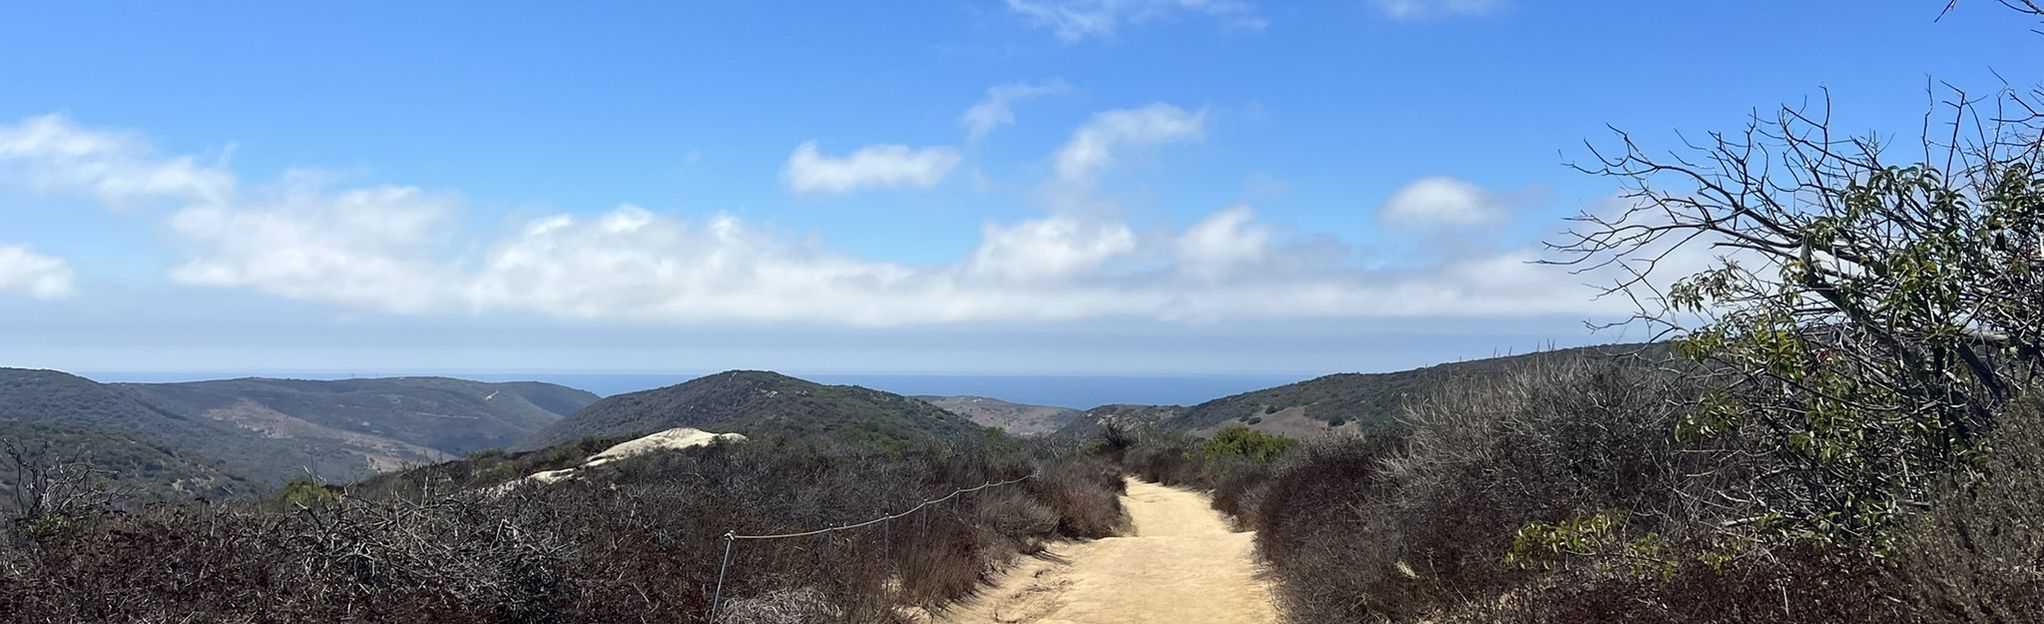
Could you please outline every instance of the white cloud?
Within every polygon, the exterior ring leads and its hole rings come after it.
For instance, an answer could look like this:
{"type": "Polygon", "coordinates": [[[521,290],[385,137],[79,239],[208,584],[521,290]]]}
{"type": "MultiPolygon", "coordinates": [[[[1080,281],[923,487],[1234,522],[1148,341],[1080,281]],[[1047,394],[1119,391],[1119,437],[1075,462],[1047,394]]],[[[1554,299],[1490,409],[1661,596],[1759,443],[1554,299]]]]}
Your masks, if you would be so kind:
{"type": "Polygon", "coordinates": [[[1219,278],[1260,261],[1264,258],[1273,237],[1272,229],[1267,225],[1256,222],[1254,209],[1246,205],[1238,205],[1215,213],[1189,227],[1175,242],[1175,250],[1181,269],[1193,275],[1205,278],[1219,278]]]}
{"type": "Polygon", "coordinates": [[[1110,318],[1188,321],[1503,316],[1586,313],[1598,304],[1556,293],[1587,293],[1566,273],[1529,264],[1531,251],[1514,250],[1421,270],[1379,271],[1354,267],[1335,253],[1327,264],[1302,263],[1312,240],[1280,245],[1272,226],[1255,220],[1253,209],[1241,205],[1216,212],[1182,231],[1137,232],[1119,221],[1059,216],[985,225],[977,249],[957,262],[920,266],[856,258],[722,214],[697,223],[627,206],[598,216],[556,215],[532,220],[525,228],[489,246],[476,266],[426,259],[410,244],[375,251],[341,232],[386,230],[400,239],[417,238],[415,226],[343,228],[317,213],[250,215],[209,232],[245,231],[245,241],[215,241],[239,260],[217,285],[250,287],[276,295],[386,312],[536,313],[551,317],[667,323],[813,323],[875,327],[978,322],[1050,322],[1110,318]],[[280,238],[299,251],[243,246],[280,238]],[[1171,251],[1157,265],[1139,251],[1150,247],[1171,251]],[[307,240],[306,234],[332,232],[333,240],[307,240]]]}
{"type": "Polygon", "coordinates": [[[755,230],[734,217],[720,215],[697,225],[626,205],[595,218],[560,215],[536,220],[518,235],[493,246],[466,290],[468,303],[477,310],[526,310],[578,318],[624,318],[667,321],[788,321],[835,317],[845,322],[876,324],[884,321],[874,309],[888,306],[888,291],[914,275],[909,269],[890,263],[861,261],[787,242],[769,232],[755,230]]]}
{"type": "Polygon", "coordinates": [[[1205,111],[1193,112],[1164,103],[1156,103],[1141,108],[1112,110],[1099,113],[1073,133],[1067,143],[1054,155],[1055,169],[1059,178],[1069,183],[1090,183],[1098,173],[1129,153],[1138,152],[1160,145],[1203,140],[1205,136],[1205,111]]]}
{"type": "Polygon", "coordinates": [[[28,118],[16,125],[0,125],[0,181],[16,181],[40,192],[85,194],[108,204],[121,205],[145,198],[170,198],[215,201],[233,191],[233,176],[220,165],[201,165],[194,156],[160,157],[141,138],[125,133],[89,130],[75,126],[67,117],[52,114],[28,118]]]}
{"type": "Polygon", "coordinates": [[[1006,0],[1009,9],[1023,16],[1035,25],[1050,29],[1062,41],[1072,43],[1090,39],[1111,39],[1125,25],[1138,25],[1188,14],[1205,16],[1217,21],[1227,30],[1263,31],[1269,25],[1254,4],[1239,0],[1006,0]]]}
{"type": "Polygon", "coordinates": [[[62,258],[38,253],[23,245],[0,245],[0,293],[15,292],[38,300],[54,300],[66,298],[75,294],[74,274],[68,263],[62,258]]]}
{"type": "Polygon", "coordinates": [[[559,216],[538,219],[519,234],[493,247],[462,293],[477,311],[534,311],[554,316],[669,322],[815,322],[861,326],[893,326],[967,322],[1053,322],[1079,319],[1128,318],[1180,321],[1328,318],[1521,315],[1532,313],[1582,313],[1584,301],[1552,294],[1576,286],[1567,274],[1528,264],[1532,252],[1520,249],[1424,271],[1368,271],[1344,265],[1307,265],[1270,262],[1276,240],[1271,227],[1254,220],[1252,208],[1239,206],[1214,213],[1183,232],[1136,233],[1122,222],[1057,216],[984,226],[976,251],[959,262],[922,267],[856,259],[749,226],[729,215],[694,223],[627,206],[594,218],[559,216]],[[1159,244],[1176,252],[1162,269],[1132,264],[1140,248],[1159,244]]]}
{"type": "Polygon", "coordinates": [[[988,224],[982,228],[982,242],[967,265],[970,275],[1009,279],[1039,281],[1064,278],[1096,271],[1113,258],[1129,253],[1136,248],[1136,235],[1125,224],[1063,216],[1021,221],[1012,225],[988,224]]]}
{"type": "Polygon", "coordinates": [[[1470,182],[1443,176],[1434,176],[1418,179],[1397,190],[1379,209],[1378,217],[1381,222],[1400,227],[1418,229],[1463,227],[1493,223],[1503,219],[1508,215],[1511,199],[1506,195],[1490,191],[1470,182]]]}
{"type": "Polygon", "coordinates": [[[1382,13],[1394,19],[1403,20],[1444,16],[1482,16],[1491,14],[1503,8],[1506,0],[1372,0],[1382,13]]]}
{"type": "Polygon", "coordinates": [[[1070,92],[1071,86],[1062,80],[1056,78],[1041,82],[1013,82],[988,88],[983,99],[961,114],[960,123],[966,127],[970,138],[978,140],[999,126],[1013,124],[1015,119],[1012,109],[1013,104],[1030,99],[1070,92]]]}
{"type": "Polygon", "coordinates": [[[870,189],[908,187],[931,188],[947,176],[962,160],[961,154],[954,148],[940,146],[914,149],[901,145],[875,145],[862,148],[845,157],[836,158],[821,154],[814,142],[805,142],[792,153],[782,170],[782,181],[790,191],[800,194],[841,194],[870,189]]]}
{"type": "Polygon", "coordinates": [[[235,204],[199,204],[182,209],[168,219],[169,229],[185,248],[189,258],[171,269],[169,276],[176,282],[194,285],[247,288],[274,295],[394,312],[424,312],[442,309],[450,269],[436,262],[430,253],[461,202],[450,194],[429,192],[411,187],[386,186],[333,190],[310,181],[293,181],[266,196],[235,204]]]}
{"type": "MultiPolygon", "coordinates": [[[[1396,270],[1374,269],[1332,237],[1287,237],[1245,204],[1219,210],[1182,229],[1139,230],[1101,214],[1066,213],[983,225],[974,250],[950,261],[910,264],[857,257],[830,249],[816,236],[790,236],[725,214],[694,221],[627,206],[596,215],[547,214],[499,237],[463,238],[455,231],[464,208],[458,194],[401,186],[348,186],[314,173],[294,173],[273,184],[244,186],[224,172],[206,193],[187,185],[140,186],[138,191],[93,195],[103,200],[164,199],[186,202],[167,218],[166,232],[185,254],[169,278],[193,286],[243,289],[348,309],[400,314],[514,315],[659,323],[807,323],[862,326],[1128,319],[1181,322],[1588,314],[1610,306],[1590,300],[1578,283],[1595,279],[1526,264],[1534,252],[1513,248],[1396,270]]],[[[1162,104],[1096,115],[1055,156],[1058,178],[1085,180],[1141,148],[1203,137],[1202,115],[1162,104]]],[[[69,128],[93,159],[49,160],[52,179],[97,181],[95,163],[118,162],[125,170],[158,171],[188,159],[157,154],[139,139],[93,144],[116,135],[69,128]]],[[[0,247],[0,287],[52,299],[72,293],[70,270],[61,259],[0,247]]],[[[1439,178],[1391,202],[1435,222],[1482,214],[1491,204],[1461,201],[1467,184],[1439,178]]]]}

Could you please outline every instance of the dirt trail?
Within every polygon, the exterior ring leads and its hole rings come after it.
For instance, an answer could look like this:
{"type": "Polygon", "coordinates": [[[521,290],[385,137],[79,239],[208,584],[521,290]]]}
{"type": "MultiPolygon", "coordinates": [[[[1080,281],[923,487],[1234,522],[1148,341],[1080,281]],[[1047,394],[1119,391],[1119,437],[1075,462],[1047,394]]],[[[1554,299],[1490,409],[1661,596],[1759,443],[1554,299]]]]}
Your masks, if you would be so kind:
{"type": "Polygon", "coordinates": [[[1116,624],[1161,623],[1268,624],[1277,621],[1268,585],[1257,577],[1251,532],[1234,532],[1202,494],[1131,480],[1123,501],[1134,524],[1129,536],[1057,545],[1011,570],[982,595],[951,610],[936,621],[946,624],[1116,624]]]}

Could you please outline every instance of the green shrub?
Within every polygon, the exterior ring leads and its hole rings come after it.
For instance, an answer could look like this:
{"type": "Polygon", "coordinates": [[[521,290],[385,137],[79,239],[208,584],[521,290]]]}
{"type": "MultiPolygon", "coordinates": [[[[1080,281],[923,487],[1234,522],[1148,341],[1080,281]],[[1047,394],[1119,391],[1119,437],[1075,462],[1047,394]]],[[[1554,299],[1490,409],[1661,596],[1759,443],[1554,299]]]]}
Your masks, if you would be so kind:
{"type": "Polygon", "coordinates": [[[1285,437],[1262,433],[1245,427],[1227,427],[1199,446],[1199,451],[1203,458],[1209,461],[1244,458],[1256,461],[1267,461],[1296,445],[1296,441],[1285,437]]]}
{"type": "Polygon", "coordinates": [[[339,488],[322,484],[309,477],[300,477],[288,483],[279,490],[275,497],[278,502],[291,506],[308,507],[337,500],[342,496],[339,488]]]}

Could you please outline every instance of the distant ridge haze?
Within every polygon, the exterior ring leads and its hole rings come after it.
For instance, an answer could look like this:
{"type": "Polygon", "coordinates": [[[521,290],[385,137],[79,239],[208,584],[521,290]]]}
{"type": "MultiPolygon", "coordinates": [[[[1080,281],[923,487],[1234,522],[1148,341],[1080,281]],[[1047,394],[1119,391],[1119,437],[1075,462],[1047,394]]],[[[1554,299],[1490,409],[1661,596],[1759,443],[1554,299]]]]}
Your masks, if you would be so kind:
{"type": "MultiPolygon", "coordinates": [[[[1296,382],[1324,375],[1312,373],[1056,374],[831,373],[813,374],[790,372],[791,376],[831,385],[856,385],[908,396],[982,396],[1012,403],[1084,409],[1107,404],[1167,404],[1190,405],[1234,394],[1296,382]]],[[[587,391],[605,397],[669,386],[711,374],[716,371],[665,373],[560,371],[471,372],[449,371],[429,374],[485,382],[539,381],[587,391]]],[[[152,383],[206,381],[246,377],[340,380],[355,378],[414,376],[403,374],[328,372],[139,372],[103,371],[78,373],[85,377],[108,383],[152,383]]]]}

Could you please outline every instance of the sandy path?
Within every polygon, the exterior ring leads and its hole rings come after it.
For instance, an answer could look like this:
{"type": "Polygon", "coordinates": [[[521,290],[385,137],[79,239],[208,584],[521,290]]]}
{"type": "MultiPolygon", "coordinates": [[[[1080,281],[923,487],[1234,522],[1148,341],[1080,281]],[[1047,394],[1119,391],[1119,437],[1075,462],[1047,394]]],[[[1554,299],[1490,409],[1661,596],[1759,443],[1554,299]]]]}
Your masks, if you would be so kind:
{"type": "Polygon", "coordinates": [[[1268,586],[1256,576],[1251,532],[1234,532],[1202,494],[1131,480],[1124,501],[1134,526],[1129,536],[1053,546],[1044,556],[1026,559],[982,595],[951,610],[937,621],[948,624],[1001,624],[1272,623],[1277,621],[1268,586]]]}

